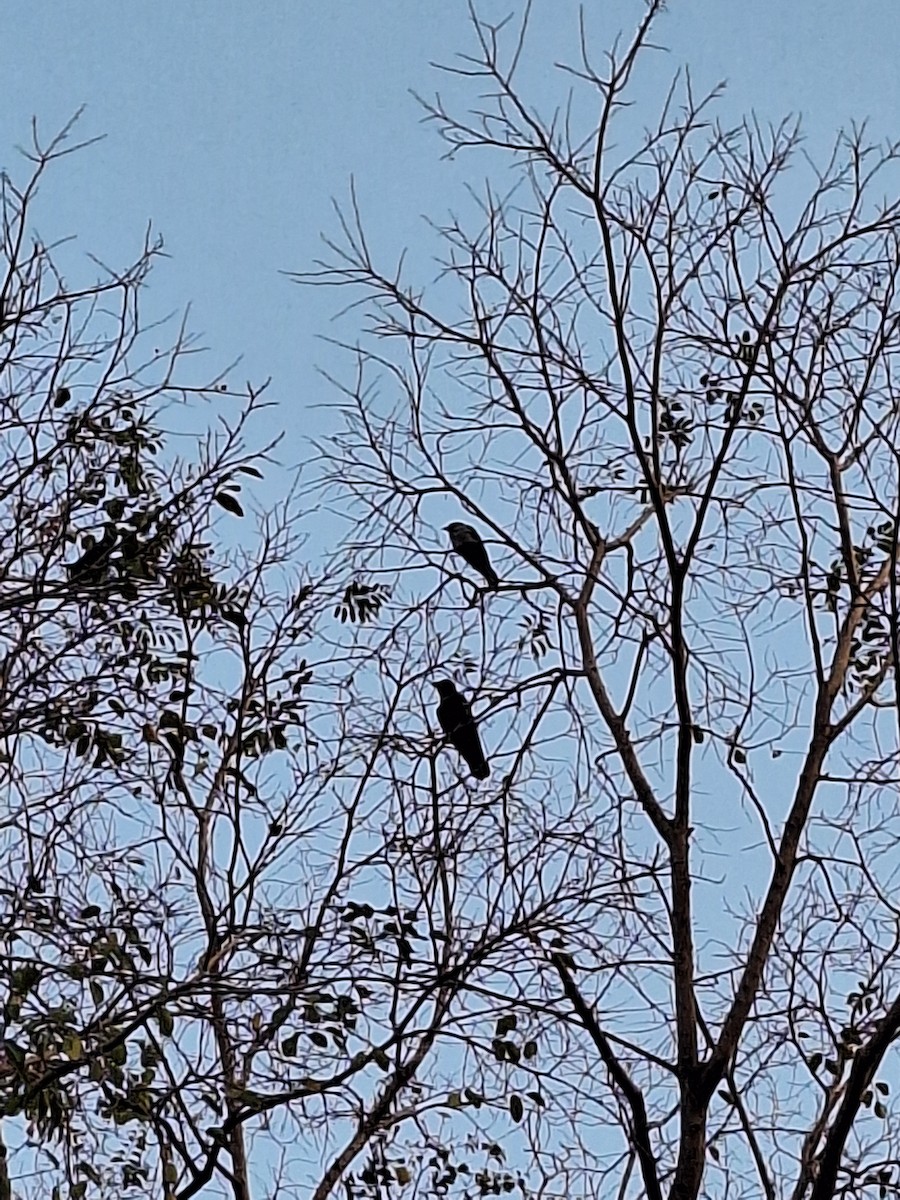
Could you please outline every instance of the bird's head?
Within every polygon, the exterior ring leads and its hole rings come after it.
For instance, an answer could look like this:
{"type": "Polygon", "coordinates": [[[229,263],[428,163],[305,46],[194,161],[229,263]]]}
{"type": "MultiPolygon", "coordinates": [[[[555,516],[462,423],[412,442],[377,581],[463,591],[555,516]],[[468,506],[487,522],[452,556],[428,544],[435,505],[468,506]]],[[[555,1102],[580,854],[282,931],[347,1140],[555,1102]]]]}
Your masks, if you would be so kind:
{"type": "Polygon", "coordinates": [[[435,681],[433,685],[441,697],[445,699],[457,695],[457,690],[455,685],[451,680],[443,679],[444,680],[435,681]]]}

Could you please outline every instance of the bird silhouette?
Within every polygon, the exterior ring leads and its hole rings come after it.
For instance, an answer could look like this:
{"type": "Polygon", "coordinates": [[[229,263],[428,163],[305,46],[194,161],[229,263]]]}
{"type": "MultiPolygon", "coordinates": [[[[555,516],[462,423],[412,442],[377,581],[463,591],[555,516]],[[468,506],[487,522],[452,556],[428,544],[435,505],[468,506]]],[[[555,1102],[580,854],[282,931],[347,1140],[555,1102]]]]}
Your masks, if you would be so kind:
{"type": "Polygon", "coordinates": [[[479,735],[469,704],[450,680],[441,680],[434,684],[441,698],[437,711],[438,721],[449,742],[459,753],[476,779],[486,779],[489,775],[489,767],[485,758],[479,735]]]}
{"type": "Polygon", "coordinates": [[[492,590],[497,590],[499,586],[499,578],[491,566],[486,548],[479,533],[470,525],[460,522],[454,522],[444,527],[450,536],[452,547],[466,562],[482,575],[492,590]]]}

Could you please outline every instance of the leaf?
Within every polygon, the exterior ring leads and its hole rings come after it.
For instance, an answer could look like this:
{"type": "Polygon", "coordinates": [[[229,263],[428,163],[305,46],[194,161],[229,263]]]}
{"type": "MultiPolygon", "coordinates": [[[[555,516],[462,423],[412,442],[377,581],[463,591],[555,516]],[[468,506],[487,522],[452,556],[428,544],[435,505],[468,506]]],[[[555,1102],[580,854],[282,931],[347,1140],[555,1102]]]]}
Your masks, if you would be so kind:
{"type": "Polygon", "coordinates": [[[83,1053],[83,1045],[80,1037],[73,1032],[68,1034],[63,1038],[62,1045],[62,1053],[71,1061],[75,1061],[81,1058],[83,1053]]]}
{"type": "Polygon", "coordinates": [[[517,1018],[515,1014],[507,1014],[498,1020],[496,1028],[495,1036],[502,1038],[509,1032],[514,1031],[517,1027],[517,1018]]]}
{"type": "Polygon", "coordinates": [[[528,1040],[524,1045],[523,1050],[523,1056],[526,1060],[530,1060],[536,1056],[538,1047],[536,1041],[532,1040],[528,1040]]]}
{"type": "Polygon", "coordinates": [[[889,1095],[889,1084],[880,1081],[875,1084],[876,1089],[883,1095],[889,1095]]]}
{"type": "Polygon", "coordinates": [[[293,1057],[297,1052],[299,1033],[295,1032],[283,1040],[281,1046],[282,1054],[288,1057],[293,1057]]]}
{"type": "Polygon", "coordinates": [[[219,492],[215,494],[214,499],[227,511],[239,517],[243,517],[244,514],[240,504],[236,498],[225,492],[219,492]]]}
{"type": "Polygon", "coordinates": [[[462,1107],[462,1099],[461,1095],[457,1090],[448,1095],[447,1106],[453,1109],[458,1109],[462,1107]]]}
{"type": "Polygon", "coordinates": [[[746,763],[746,756],[745,752],[739,749],[735,749],[733,753],[733,759],[735,763],[742,765],[746,763]]]}
{"type": "Polygon", "coordinates": [[[166,1007],[161,1005],[156,1011],[156,1016],[159,1027],[162,1034],[167,1037],[171,1036],[174,1030],[174,1019],[172,1015],[166,1007]]]}
{"type": "Polygon", "coordinates": [[[264,477],[262,473],[254,467],[245,465],[237,468],[239,472],[252,476],[259,479],[263,479],[264,477]]]}
{"type": "Polygon", "coordinates": [[[520,1096],[513,1094],[509,1100],[509,1108],[510,1114],[514,1122],[519,1123],[523,1120],[524,1108],[523,1102],[520,1096]]]}
{"type": "Polygon", "coordinates": [[[101,910],[99,906],[95,905],[90,905],[81,910],[80,915],[81,919],[91,919],[100,916],[101,910]]]}
{"type": "Polygon", "coordinates": [[[874,1106],[874,1111],[876,1116],[882,1119],[885,1119],[887,1115],[887,1110],[885,1105],[881,1101],[877,1101],[874,1106]]]}

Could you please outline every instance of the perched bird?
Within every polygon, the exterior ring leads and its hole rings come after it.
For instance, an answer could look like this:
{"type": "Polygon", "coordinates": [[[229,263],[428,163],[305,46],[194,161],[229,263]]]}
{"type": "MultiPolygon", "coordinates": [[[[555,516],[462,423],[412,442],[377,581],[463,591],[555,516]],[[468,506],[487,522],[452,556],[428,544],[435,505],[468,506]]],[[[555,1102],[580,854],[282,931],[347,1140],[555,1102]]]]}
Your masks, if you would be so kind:
{"type": "Polygon", "coordinates": [[[492,590],[496,590],[499,585],[499,580],[490,563],[487,551],[481,537],[473,527],[461,522],[454,522],[444,527],[450,536],[452,547],[465,561],[483,576],[492,590]]]}
{"type": "Polygon", "coordinates": [[[469,704],[456,688],[452,681],[442,680],[434,684],[441,698],[437,711],[438,721],[449,742],[459,753],[476,779],[486,779],[489,774],[489,767],[485,758],[476,723],[473,718],[469,704]]]}

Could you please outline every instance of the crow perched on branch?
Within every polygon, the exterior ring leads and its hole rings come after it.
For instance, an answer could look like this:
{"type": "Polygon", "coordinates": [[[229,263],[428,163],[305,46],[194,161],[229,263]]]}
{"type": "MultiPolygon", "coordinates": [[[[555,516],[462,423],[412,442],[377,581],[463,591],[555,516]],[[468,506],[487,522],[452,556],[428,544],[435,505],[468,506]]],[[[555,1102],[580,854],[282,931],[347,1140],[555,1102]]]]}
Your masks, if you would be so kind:
{"type": "Polygon", "coordinates": [[[489,767],[482,748],[476,723],[473,718],[469,704],[450,680],[442,680],[434,684],[441,698],[437,711],[438,721],[449,742],[459,753],[476,779],[486,779],[489,774],[489,767]]]}
{"type": "Polygon", "coordinates": [[[454,522],[444,527],[450,536],[453,549],[471,566],[483,576],[492,590],[497,590],[500,582],[490,563],[487,551],[481,537],[475,529],[469,525],[461,522],[454,522]]]}

